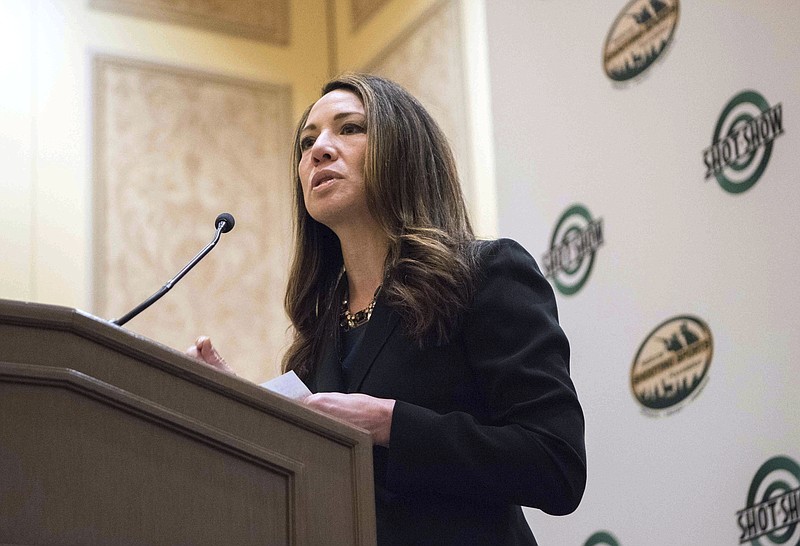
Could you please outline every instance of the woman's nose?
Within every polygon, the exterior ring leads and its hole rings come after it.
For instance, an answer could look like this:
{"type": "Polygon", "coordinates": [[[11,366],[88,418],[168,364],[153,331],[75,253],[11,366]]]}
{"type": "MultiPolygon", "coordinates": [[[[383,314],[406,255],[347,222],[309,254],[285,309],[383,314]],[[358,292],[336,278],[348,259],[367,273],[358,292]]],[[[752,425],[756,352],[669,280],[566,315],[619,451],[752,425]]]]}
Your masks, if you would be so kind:
{"type": "Polygon", "coordinates": [[[316,163],[328,160],[329,161],[336,158],[336,149],[329,134],[322,132],[315,140],[312,149],[312,157],[316,163]]]}

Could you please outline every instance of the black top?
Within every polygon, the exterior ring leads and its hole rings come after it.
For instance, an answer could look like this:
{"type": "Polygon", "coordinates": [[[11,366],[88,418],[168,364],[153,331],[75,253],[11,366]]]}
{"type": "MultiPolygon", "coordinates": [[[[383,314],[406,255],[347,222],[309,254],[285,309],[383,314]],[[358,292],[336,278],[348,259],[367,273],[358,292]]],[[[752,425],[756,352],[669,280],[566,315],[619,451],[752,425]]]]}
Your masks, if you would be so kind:
{"type": "Polygon", "coordinates": [[[357,349],[363,340],[366,329],[366,323],[354,328],[346,331],[342,328],[339,333],[341,342],[340,355],[342,372],[346,383],[349,378],[349,374],[350,368],[354,360],[354,355],[357,354],[357,349]]]}

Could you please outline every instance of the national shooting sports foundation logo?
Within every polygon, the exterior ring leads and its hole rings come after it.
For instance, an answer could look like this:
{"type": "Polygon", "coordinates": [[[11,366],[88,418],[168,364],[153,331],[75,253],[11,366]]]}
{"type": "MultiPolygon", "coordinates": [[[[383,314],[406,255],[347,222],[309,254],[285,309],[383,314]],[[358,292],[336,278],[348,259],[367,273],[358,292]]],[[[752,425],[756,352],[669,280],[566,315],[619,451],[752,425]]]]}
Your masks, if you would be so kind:
{"type": "Polygon", "coordinates": [[[586,283],[593,266],[597,249],[603,244],[603,224],[601,218],[593,219],[584,205],[575,204],[564,212],[558,222],[551,238],[550,249],[542,258],[542,264],[544,275],[552,280],[558,291],[565,295],[572,295],[578,292],[586,283]]]}
{"type": "Polygon", "coordinates": [[[784,134],[781,102],[771,107],[764,97],[755,91],[746,90],[733,97],[724,108],[717,122],[712,139],[712,145],[703,151],[703,162],[706,168],[705,179],[714,176],[722,188],[729,193],[737,194],[747,191],[759,180],[766,168],[770,158],[775,138],[784,134]]]}
{"type": "Polygon", "coordinates": [[[603,68],[608,77],[617,82],[629,80],[641,74],[654,63],[671,43],[678,22],[679,10],[679,0],[633,0],[627,3],[614,22],[607,36],[603,53],[603,68]]]}
{"type": "Polygon", "coordinates": [[[777,456],[770,459],[759,468],[752,481],[747,495],[746,508],[736,513],[736,520],[741,532],[739,539],[740,545],[749,542],[753,546],[781,545],[786,546],[800,546],[800,530],[797,526],[800,522],[800,466],[791,458],[784,456],[777,456]]]}
{"type": "Polygon", "coordinates": [[[713,353],[713,341],[710,329],[701,319],[688,315],[681,315],[664,321],[649,333],[636,354],[631,370],[631,388],[635,398],[641,405],[646,413],[654,416],[674,413],[699,394],[707,381],[709,369],[713,353]]]}

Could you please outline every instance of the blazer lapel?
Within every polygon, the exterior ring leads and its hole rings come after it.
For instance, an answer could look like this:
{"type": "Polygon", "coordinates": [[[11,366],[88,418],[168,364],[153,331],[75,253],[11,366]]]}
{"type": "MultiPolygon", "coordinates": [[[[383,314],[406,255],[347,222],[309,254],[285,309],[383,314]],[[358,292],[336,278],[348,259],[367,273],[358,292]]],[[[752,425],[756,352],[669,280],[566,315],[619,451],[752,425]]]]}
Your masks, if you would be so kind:
{"type": "Polygon", "coordinates": [[[380,295],[367,326],[360,348],[358,346],[351,368],[346,392],[357,392],[360,388],[364,378],[374,362],[381,349],[397,326],[399,322],[399,314],[383,303],[380,295]]]}

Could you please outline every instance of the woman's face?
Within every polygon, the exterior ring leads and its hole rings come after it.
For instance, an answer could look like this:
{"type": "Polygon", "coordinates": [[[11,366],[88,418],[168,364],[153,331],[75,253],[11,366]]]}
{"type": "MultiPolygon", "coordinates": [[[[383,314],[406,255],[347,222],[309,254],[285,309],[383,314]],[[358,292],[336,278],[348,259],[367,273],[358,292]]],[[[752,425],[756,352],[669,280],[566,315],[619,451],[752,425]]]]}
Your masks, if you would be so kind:
{"type": "Polygon", "coordinates": [[[364,170],[367,141],[365,112],[361,100],[352,92],[340,89],[329,92],[317,101],[311,109],[300,135],[301,158],[298,169],[306,208],[312,218],[330,228],[336,233],[338,229],[365,222],[373,223],[366,202],[364,170]]]}

